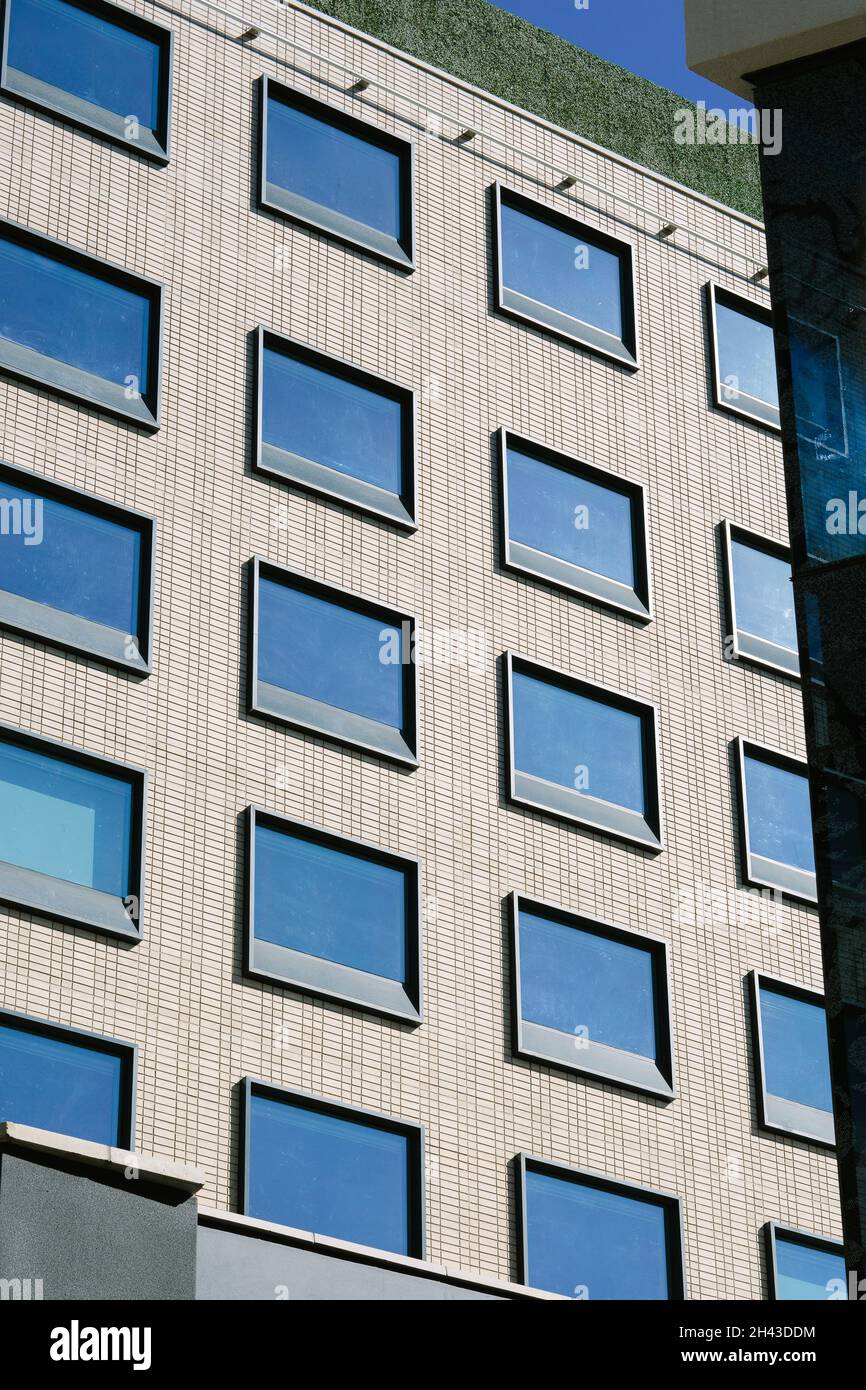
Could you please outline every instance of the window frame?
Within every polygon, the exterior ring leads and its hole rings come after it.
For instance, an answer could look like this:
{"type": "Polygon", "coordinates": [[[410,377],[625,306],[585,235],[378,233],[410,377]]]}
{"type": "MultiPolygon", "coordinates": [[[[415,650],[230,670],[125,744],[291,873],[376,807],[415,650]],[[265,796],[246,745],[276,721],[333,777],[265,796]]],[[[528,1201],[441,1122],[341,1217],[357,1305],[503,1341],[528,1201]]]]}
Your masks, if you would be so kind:
{"type": "Polygon", "coordinates": [[[138,632],[127,634],[135,639],[139,653],[138,658],[126,657],[124,635],[106,625],[0,589],[0,628],[144,676],[152,672],[153,611],[155,586],[156,520],[153,516],[115,503],[105,498],[9,463],[0,458],[0,497],[5,482],[58,502],[80,512],[102,518],[137,532],[141,538],[141,557],[138,602],[138,632]],[[43,615],[32,609],[46,609],[43,615]]]}
{"type": "Polygon", "coordinates": [[[725,585],[726,613],[732,645],[732,657],[782,674],[800,681],[799,650],[789,655],[789,650],[737,626],[736,591],[733,562],[733,541],[737,542],[791,564],[791,552],[788,545],[727,519],[722,520],[720,529],[725,585]]]}
{"type": "Polygon", "coordinates": [[[147,347],[150,388],[137,402],[125,400],[121,386],[8,339],[0,339],[0,373],[15,379],[136,425],[150,432],[160,429],[162,336],[164,288],[161,282],[129,271],[116,263],[92,255],[63,242],[6,219],[0,218],[0,239],[49,257],[60,264],[82,272],[101,283],[113,285],[147,299],[150,306],[150,329],[147,347]],[[37,367],[30,359],[31,355],[50,364],[47,369],[37,367]]]}
{"type": "Polygon", "coordinates": [[[511,951],[512,1048],[515,1056],[531,1062],[539,1062],[667,1101],[676,1097],[671,1010],[671,983],[668,944],[663,938],[651,936],[544,901],[515,890],[507,896],[511,951]],[[519,920],[522,911],[629,946],[639,947],[651,954],[653,975],[653,1009],[658,1056],[656,1061],[589,1039],[585,1048],[577,1049],[573,1038],[552,1028],[526,1020],[523,1016],[519,920]]]}
{"type": "Polygon", "coordinates": [[[770,307],[711,281],[705,285],[705,295],[708,336],[708,363],[713,407],[733,416],[761,425],[777,434],[781,434],[780,409],[738,390],[722,387],[719,358],[719,337],[716,318],[716,308],[718,303],[773,329],[772,314],[770,307]],[[738,403],[741,395],[757,405],[750,407],[738,403]],[[725,390],[732,392],[732,396],[725,397],[725,390]]]}
{"type": "Polygon", "coordinates": [[[820,438],[820,431],[808,433],[802,428],[802,424],[818,424],[813,421],[802,421],[796,402],[796,391],[792,391],[794,411],[795,432],[798,442],[820,449],[835,460],[849,458],[850,454],[848,415],[846,411],[846,399],[844,386],[840,334],[832,332],[825,328],[819,328],[815,323],[788,313],[788,354],[790,360],[791,352],[791,340],[797,337],[797,329],[805,329],[833,342],[835,350],[835,384],[842,420],[843,440],[844,448],[835,448],[820,438]]]}
{"type": "MultiPolygon", "coordinates": [[[[239,1170],[238,1188],[242,1214],[250,1217],[249,1182],[251,1167],[251,1117],[252,1097],[256,1094],[317,1113],[401,1135],[406,1139],[408,1212],[407,1217],[407,1257],[424,1260],[426,1245],[425,1130],[422,1124],[290,1086],[286,1086],[247,1075],[240,1082],[241,1102],[241,1144],[239,1148],[239,1170]]],[[[356,1247],[376,1251],[380,1247],[356,1247]]],[[[328,1236],[329,1240],[341,1239],[328,1236]]]]}
{"type": "Polygon", "coordinates": [[[12,98],[90,134],[94,134],[159,165],[167,165],[171,158],[173,69],[174,63],[174,33],[172,29],[156,23],[107,0],[68,0],[74,6],[99,19],[149,40],[159,48],[159,95],[160,121],[155,131],[147,130],[150,140],[130,140],[123,133],[124,118],[26,73],[19,85],[14,85],[9,76],[8,50],[14,0],[0,0],[3,10],[0,62],[0,90],[12,98]]]}
{"type": "Polygon", "coordinates": [[[385,377],[360,368],[336,356],[311,347],[284,334],[259,326],[255,331],[255,387],[256,413],[253,470],[263,475],[333,500],[412,532],[416,531],[417,445],[417,401],[415,392],[385,377]],[[360,386],[378,395],[397,401],[401,407],[401,462],[404,480],[403,492],[397,494],[317,461],[300,456],[263,440],[264,384],[264,355],[266,349],[311,366],[334,377],[360,386]]]}
{"type": "Polygon", "coordinates": [[[758,969],[749,972],[749,998],[758,1122],[760,1128],[771,1133],[802,1140],[821,1147],[836,1149],[834,1115],[832,1109],[828,1116],[822,1111],[776,1096],[768,1090],[766,1080],[764,1035],[760,998],[761,989],[820,1007],[826,1016],[826,1002],[822,992],[807,986],[774,977],[758,969]]]}
{"type": "Polygon", "coordinates": [[[138,943],[143,937],[145,892],[145,869],[148,779],[147,771],[132,764],[5,723],[0,723],[0,744],[8,743],[105,776],[120,777],[132,785],[130,832],[130,892],[123,898],[0,860],[0,902],[16,910],[33,914],[62,923],[87,927],[119,939],[138,943]],[[134,918],[123,904],[130,899],[138,901],[138,917],[134,918]]]}
{"type": "Polygon", "coordinates": [[[423,1018],[422,989],[421,886],[420,861],[416,858],[252,804],[245,812],[246,866],[244,973],[252,978],[276,984],[403,1023],[419,1025],[423,1018]],[[255,836],[260,825],[298,840],[321,845],[354,858],[375,862],[401,870],[406,876],[406,915],[404,927],[406,952],[406,982],[399,982],[321,957],[259,939],[255,934],[255,836]]]}
{"type": "Polygon", "coordinates": [[[635,265],[636,253],[632,242],[612,236],[572,215],[570,211],[539,202],[497,180],[491,186],[493,213],[493,307],[500,313],[591,352],[634,372],[640,368],[640,353],[635,265]],[[580,240],[617,256],[620,268],[620,304],[623,327],[621,340],[603,330],[512,289],[504,284],[502,213],[503,201],[536,220],[574,234],[580,240]]]}
{"type": "Polygon", "coordinates": [[[650,576],[646,489],[643,485],[554,450],[502,425],[496,434],[500,465],[501,561],[504,569],[532,577],[646,623],[653,619],[650,576]],[[508,449],[525,453],[538,461],[626,497],[630,503],[632,552],[636,581],[632,588],[595,572],[512,539],[510,532],[508,489],[508,449]]]}
{"type": "Polygon", "coordinates": [[[526,1176],[529,1170],[564,1181],[659,1206],[664,1210],[668,1284],[671,1292],[668,1301],[678,1302],[687,1299],[687,1287],[683,1209],[683,1199],[676,1194],[652,1188],[627,1180],[611,1178],[595,1171],[556,1160],[542,1158],[522,1150],[515,1158],[515,1177],[517,1212],[518,1282],[528,1287],[535,1287],[528,1284],[529,1246],[526,1176]]]}
{"type": "Polygon", "coordinates": [[[137,1075],[138,1069],[138,1044],[67,1024],[62,1024],[23,1012],[0,1007],[0,1025],[50,1038],[57,1041],[115,1055],[121,1061],[121,1092],[118,1122],[118,1141],[115,1147],[132,1152],[135,1148],[137,1075]]]}
{"type": "Polygon", "coordinates": [[[404,722],[402,730],[393,729],[393,737],[376,742],[364,725],[377,722],[360,715],[275,686],[268,688],[278,693],[270,705],[259,676],[259,584],[261,577],[365,616],[381,619],[384,626],[402,631],[402,622],[409,622],[413,640],[417,629],[413,616],[329,583],[256,555],[249,562],[248,597],[249,611],[248,712],[317,737],[395,762],[413,769],[419,766],[419,719],[418,670],[416,659],[402,662],[404,722]],[[321,710],[336,711],[324,721],[321,710]]]}
{"type": "Polygon", "coordinates": [[[404,272],[413,272],[416,267],[415,190],[415,143],[263,74],[258,80],[258,174],[256,185],[258,207],[330,238],[355,250],[359,250],[404,272]],[[267,178],[268,105],[271,94],[279,101],[333,128],[375,144],[398,157],[400,164],[400,218],[404,231],[402,241],[338,212],[333,211],[269,182],[267,178]]]}
{"type": "Polygon", "coordinates": [[[742,735],[733,740],[739,819],[740,872],[744,886],[775,890],[801,902],[816,906],[818,900],[816,874],[754,853],[751,848],[745,764],[746,757],[750,756],[784,770],[806,775],[808,784],[808,764],[805,760],[742,735]]]}
{"type": "Polygon", "coordinates": [[[768,1301],[793,1301],[781,1299],[779,1295],[779,1278],[776,1243],[780,1237],[789,1243],[828,1254],[840,1256],[844,1261],[845,1255],[843,1242],[827,1237],[820,1236],[800,1228],[793,1227],[775,1220],[768,1220],[764,1226],[765,1249],[768,1291],[768,1301]]]}
{"type": "Polygon", "coordinates": [[[506,797],[509,802],[536,812],[541,812],[653,852],[664,849],[663,813],[659,773],[658,709],[655,705],[544,664],[507,649],[502,658],[505,702],[506,797]],[[648,810],[644,815],[520,771],[515,764],[513,677],[514,671],[639,717],[642,724],[642,754],[645,794],[648,810]],[[596,814],[590,815],[584,807],[587,802],[594,804],[596,814]]]}

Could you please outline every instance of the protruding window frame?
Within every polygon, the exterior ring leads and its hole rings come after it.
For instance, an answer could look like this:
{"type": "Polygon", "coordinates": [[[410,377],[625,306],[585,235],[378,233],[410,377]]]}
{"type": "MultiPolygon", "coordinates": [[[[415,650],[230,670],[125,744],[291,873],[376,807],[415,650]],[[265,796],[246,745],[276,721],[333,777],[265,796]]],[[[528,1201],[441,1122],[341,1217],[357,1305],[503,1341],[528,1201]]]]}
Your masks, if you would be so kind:
{"type": "Polygon", "coordinates": [[[130,890],[126,899],[4,861],[0,863],[0,901],[15,909],[64,923],[91,928],[108,935],[132,942],[141,941],[143,934],[145,891],[145,865],[148,781],[147,771],[131,764],[2,722],[0,726],[0,743],[9,743],[109,777],[120,776],[133,787],[130,833],[130,890]],[[127,906],[129,902],[138,910],[136,917],[127,906]]]}
{"type": "Polygon", "coordinates": [[[772,313],[769,307],[710,281],[705,286],[706,311],[708,338],[708,362],[713,405],[716,409],[767,428],[778,434],[781,430],[779,408],[748,394],[722,384],[719,359],[719,338],[716,319],[716,307],[719,303],[772,329],[772,313]],[[754,405],[748,406],[738,403],[742,395],[754,405]]]}
{"type": "Polygon", "coordinates": [[[816,874],[768,858],[752,852],[746,784],[745,761],[747,756],[756,756],[756,761],[763,761],[784,770],[808,777],[808,764],[805,760],[740,734],[733,741],[739,820],[739,838],[741,873],[742,882],[746,886],[775,890],[799,901],[812,905],[818,902],[816,874]]]}
{"type": "Polygon", "coordinates": [[[414,143],[263,74],[258,81],[258,165],[257,196],[259,208],[280,215],[301,226],[327,236],[355,250],[360,250],[407,273],[416,269],[415,196],[415,150],[414,143]],[[267,176],[268,101],[273,92],[276,99],[338,130],[364,139],[397,156],[401,163],[400,194],[400,215],[404,233],[400,240],[338,212],[333,211],[269,182],[267,176]]]}
{"type": "MultiPolygon", "coordinates": [[[[817,1235],[811,1232],[774,1220],[765,1223],[763,1230],[765,1242],[768,1294],[768,1301],[795,1301],[779,1299],[779,1277],[776,1242],[780,1237],[789,1243],[844,1258],[844,1242],[817,1235]]],[[[846,1301],[848,1296],[846,1287],[846,1301]]]]}
{"type": "Polygon", "coordinates": [[[597,833],[602,833],[649,851],[658,852],[664,848],[663,817],[659,772],[658,710],[655,705],[544,664],[509,650],[502,657],[504,689],[506,769],[506,796],[511,803],[535,811],[540,811],[597,833]],[[514,703],[512,678],[515,671],[637,716],[641,719],[644,786],[648,811],[644,815],[520,771],[515,765],[514,703]],[[552,790],[542,796],[549,786],[552,790]]]}
{"type": "Polygon", "coordinates": [[[665,939],[622,927],[535,898],[515,890],[508,897],[512,973],[511,978],[512,1038],[514,1056],[533,1062],[540,1062],[668,1101],[676,1097],[670,998],[671,994],[668,944],[665,939]],[[579,1040],[557,1030],[526,1020],[522,1014],[522,991],[519,920],[522,911],[607,939],[644,950],[652,957],[653,979],[653,1012],[659,1056],[657,1061],[590,1039],[579,1040]]]}
{"type": "Polygon", "coordinates": [[[0,56],[0,90],[10,97],[90,134],[94,134],[159,165],[169,164],[171,155],[172,95],[174,55],[174,34],[172,30],[108,0],[68,0],[76,7],[95,17],[147,39],[160,48],[159,85],[160,123],[154,132],[148,131],[149,140],[132,140],[124,134],[125,118],[58,88],[54,88],[29,74],[22,73],[18,84],[11,78],[8,58],[9,38],[14,0],[0,0],[3,6],[2,49],[0,56]]]}
{"type": "Polygon", "coordinates": [[[643,622],[652,621],[652,610],[645,486],[549,448],[503,426],[496,432],[500,466],[500,499],[502,526],[501,558],[504,569],[543,581],[643,622]],[[636,582],[632,587],[515,540],[510,535],[508,487],[508,453],[511,449],[626,497],[631,507],[632,524],[631,533],[632,553],[636,582]]]}
{"type": "Polygon", "coordinates": [[[749,971],[749,996],[758,1119],[760,1129],[790,1138],[796,1138],[834,1150],[836,1143],[833,1111],[826,1113],[773,1094],[768,1090],[766,1081],[765,1052],[760,996],[761,989],[820,1007],[826,1013],[825,998],[821,992],[810,987],[777,978],[759,970],[749,971]]]}
{"type": "MultiPolygon", "coordinates": [[[[0,1007],[0,1024],[28,1033],[34,1033],[64,1043],[115,1055],[121,1061],[121,1090],[118,1120],[118,1149],[134,1151],[136,1124],[136,1095],[138,1060],[138,1048],[136,1043],[101,1034],[72,1025],[59,1023],[27,1013],[0,1007]]],[[[50,1131],[57,1134],[63,1131],[50,1131]]]]}
{"type": "Polygon", "coordinates": [[[0,238],[51,258],[92,278],[128,291],[148,300],[151,309],[148,345],[148,372],[151,384],[147,394],[127,400],[122,386],[44,354],[37,353],[10,339],[0,339],[0,373],[133,424],[149,431],[156,431],[160,426],[163,289],[161,282],[133,273],[118,265],[74,248],[68,244],[0,217],[0,238]],[[45,369],[30,360],[32,355],[51,365],[45,369]]]}
{"type": "Polygon", "coordinates": [[[109,626],[0,589],[0,627],[143,676],[152,672],[153,611],[155,583],[156,519],[151,516],[29,470],[8,463],[0,457],[0,498],[4,482],[55,501],[83,513],[103,518],[127,529],[137,531],[141,539],[138,605],[139,613],[138,632],[125,635],[109,626]],[[135,641],[137,655],[127,656],[126,649],[129,637],[135,641]]]}
{"type": "Polygon", "coordinates": [[[289,988],[415,1026],[422,1021],[421,873],[418,859],[251,804],[245,815],[246,845],[245,943],[244,972],[250,977],[289,988]],[[406,979],[404,983],[369,973],[332,960],[260,940],[255,934],[255,836],[260,825],[296,839],[319,844],[358,859],[364,859],[395,868],[406,874],[406,916],[405,921],[406,979]]]}
{"type": "Polygon", "coordinates": [[[417,405],[414,391],[382,376],[359,368],[344,360],[259,325],[255,332],[256,389],[256,420],[253,464],[254,472],[326,497],[409,531],[416,530],[417,405]],[[266,442],[263,438],[264,382],[264,354],[266,349],[311,366],[336,378],[351,382],[379,395],[399,402],[402,416],[401,449],[404,488],[399,494],[266,442]]]}
{"type": "MultiPolygon", "coordinates": [[[[425,1259],[426,1238],[425,1149],[425,1130],[422,1124],[292,1087],[246,1075],[241,1082],[241,1133],[239,1189],[242,1215],[249,1215],[249,1187],[251,1140],[251,1103],[254,1092],[275,1100],[353,1123],[399,1134],[407,1140],[408,1184],[408,1258],[425,1259]]],[[[380,1247],[354,1247],[376,1250],[380,1247]]]]}
{"type": "Polygon", "coordinates": [[[687,1299],[685,1246],[683,1222],[683,1200],[676,1194],[620,1179],[614,1179],[598,1172],[558,1161],[539,1157],[522,1150],[516,1156],[514,1166],[516,1191],[518,1250],[518,1282],[530,1287],[528,1283],[529,1247],[526,1193],[526,1174],[529,1169],[554,1178],[637,1200],[642,1200],[662,1208],[665,1216],[667,1271],[670,1294],[668,1301],[678,1302],[687,1299]]]}
{"type": "Polygon", "coordinates": [[[635,249],[629,241],[613,237],[558,207],[539,202],[497,180],[491,187],[493,215],[493,290],[494,306],[498,312],[578,346],[632,371],[640,368],[637,291],[635,271],[635,249]],[[574,235],[577,241],[587,243],[616,256],[620,266],[620,303],[623,331],[620,338],[508,287],[504,282],[503,265],[503,240],[501,212],[503,201],[529,216],[574,235]]]}
{"type": "Polygon", "coordinates": [[[791,549],[782,543],[737,523],[724,519],[720,527],[725,585],[725,595],[732,659],[745,661],[799,680],[800,676],[799,654],[739,627],[737,622],[736,591],[733,563],[733,541],[791,564],[791,549]]]}
{"type": "Polygon", "coordinates": [[[260,556],[254,556],[249,564],[249,621],[248,708],[250,713],[327,740],[413,768],[419,766],[419,721],[418,674],[414,653],[415,621],[413,616],[290,568],[276,564],[260,556]],[[337,710],[313,699],[287,690],[269,705],[258,676],[259,624],[259,580],[263,577],[368,617],[379,618],[387,628],[403,632],[402,624],[408,622],[412,648],[411,659],[403,662],[403,692],[404,724],[400,731],[393,729],[393,736],[376,742],[364,725],[377,722],[346,711],[324,721],[318,707],[337,710]]]}

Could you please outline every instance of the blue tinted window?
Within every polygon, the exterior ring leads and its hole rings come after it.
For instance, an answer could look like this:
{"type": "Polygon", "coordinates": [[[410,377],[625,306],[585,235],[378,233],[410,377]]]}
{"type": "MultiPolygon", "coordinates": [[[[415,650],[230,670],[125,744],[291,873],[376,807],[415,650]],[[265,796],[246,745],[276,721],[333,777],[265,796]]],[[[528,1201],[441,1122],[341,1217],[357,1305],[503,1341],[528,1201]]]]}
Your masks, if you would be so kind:
{"type": "Polygon", "coordinates": [[[632,587],[635,579],[631,499],[624,494],[591,481],[574,472],[553,465],[514,449],[508,449],[508,484],[509,534],[511,539],[632,587]]]}
{"type": "Polygon", "coordinates": [[[807,872],[815,872],[812,824],[807,776],[746,754],[745,759],[745,773],[749,839],[751,852],[807,872]]]}
{"type": "Polygon", "coordinates": [[[130,781],[82,767],[58,757],[6,742],[0,744],[0,860],[122,898],[129,893],[131,824],[133,791],[130,781]]]}
{"type": "Polygon", "coordinates": [[[832,1111],[832,1096],[825,1010],[822,1006],[772,990],[762,985],[760,989],[760,1003],[766,1089],[768,1094],[824,1111],[832,1111]]]}
{"type": "Polygon", "coordinates": [[[159,123],[160,46],[151,40],[63,0],[11,0],[8,59],[9,66],[52,86],[122,117],[133,116],[147,129],[155,129],[159,123]]]}
{"type": "Polygon", "coordinates": [[[770,325],[717,300],[716,305],[716,325],[720,383],[724,395],[725,385],[733,392],[745,394],[778,408],[778,398],[773,333],[770,325]]]}
{"type": "Polygon", "coordinates": [[[526,1174],[527,1282],[531,1286],[574,1297],[592,1300],[668,1300],[670,1294],[667,1264],[666,1212],[660,1204],[529,1169],[526,1174]]]}
{"type": "Polygon", "coordinates": [[[45,1035],[23,1026],[11,1025],[0,1018],[0,1121],[12,1121],[103,1144],[116,1145],[121,1142],[121,1116],[123,1065],[120,1057],[114,1053],[45,1035]]]}
{"type": "Polygon", "coordinates": [[[777,1282],[776,1295],[778,1300],[825,1301],[848,1287],[844,1253],[815,1248],[777,1233],[775,1239],[777,1282]]]}
{"type": "Polygon", "coordinates": [[[621,298],[621,261],[619,256],[586,240],[579,228],[569,231],[503,202],[501,208],[502,244],[502,279],[505,287],[618,338],[623,336],[623,318],[621,298]]]}
{"type": "Polygon", "coordinates": [[[255,864],[255,935],[262,940],[402,982],[406,972],[406,922],[407,886],[404,870],[281,831],[258,825],[256,829],[255,864]]]}
{"type": "Polygon", "coordinates": [[[262,408],[262,436],[263,442],[400,495],[403,488],[403,408],[398,400],[335,373],[265,347],[262,408]]]}
{"type": "Polygon", "coordinates": [[[397,153],[368,138],[341,128],[327,119],[293,107],[270,93],[267,104],[267,131],[266,176],[269,183],[398,240],[402,238],[404,230],[401,224],[401,159],[397,153]]]}
{"type": "Polygon", "coordinates": [[[516,768],[521,771],[640,813],[645,811],[642,721],[638,715],[590,697],[515,671],[513,677],[513,718],[516,768]]]}
{"type": "Polygon", "coordinates": [[[249,1216],[398,1253],[409,1254],[410,1232],[409,1201],[409,1142],[405,1135],[378,1126],[321,1112],[290,1101],[252,1093],[249,1121],[249,1216]]]}
{"type": "Polygon", "coordinates": [[[816,441],[822,449],[846,453],[847,437],[838,339],[792,317],[789,321],[789,342],[794,400],[798,434],[816,441]]]}
{"type": "Polygon", "coordinates": [[[525,1020],[653,1059],[657,1056],[653,995],[653,960],[651,951],[524,911],[519,915],[521,1012],[525,1020]]]}
{"type": "Polygon", "coordinates": [[[148,392],[148,349],[150,330],[150,298],[73,266],[58,257],[0,237],[0,337],[142,395],[148,392]]]}
{"type": "Polygon", "coordinates": [[[396,644],[395,656],[402,656],[402,634],[382,620],[262,577],[259,586],[259,680],[394,727],[403,728],[403,665],[401,660],[388,661],[392,646],[396,644]]]}
{"type": "Polygon", "coordinates": [[[731,545],[737,624],[740,629],[790,650],[797,651],[797,641],[791,568],[788,561],[745,542],[732,538],[731,545]]]}
{"type": "Polygon", "coordinates": [[[133,635],[138,631],[141,536],[137,530],[0,480],[0,589],[133,635]]]}

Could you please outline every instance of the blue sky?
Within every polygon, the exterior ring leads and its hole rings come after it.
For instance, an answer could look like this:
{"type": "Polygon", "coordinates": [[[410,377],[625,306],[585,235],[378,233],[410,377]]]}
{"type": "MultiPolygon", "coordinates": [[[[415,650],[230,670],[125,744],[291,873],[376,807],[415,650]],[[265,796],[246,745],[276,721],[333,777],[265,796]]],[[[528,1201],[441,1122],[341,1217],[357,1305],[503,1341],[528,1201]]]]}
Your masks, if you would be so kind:
{"type": "Polygon", "coordinates": [[[708,106],[719,106],[726,110],[746,106],[744,101],[691,72],[686,65],[683,8],[683,0],[588,0],[587,8],[578,9],[574,0],[493,0],[498,6],[564,38],[575,45],[587,49],[693,101],[704,100],[708,106]]]}

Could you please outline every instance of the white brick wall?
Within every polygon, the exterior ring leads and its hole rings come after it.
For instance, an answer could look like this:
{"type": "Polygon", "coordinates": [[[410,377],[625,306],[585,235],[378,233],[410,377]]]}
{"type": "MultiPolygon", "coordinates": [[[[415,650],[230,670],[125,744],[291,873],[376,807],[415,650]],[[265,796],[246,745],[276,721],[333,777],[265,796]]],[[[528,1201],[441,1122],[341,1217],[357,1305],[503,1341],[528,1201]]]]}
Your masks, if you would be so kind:
{"type": "MultiPolygon", "coordinates": [[[[137,1146],[205,1168],[208,1204],[234,1206],[238,1147],[237,1081],[247,1073],[424,1122],[428,1148],[428,1257],[511,1277],[514,1215],[508,1163],[520,1148],[682,1195],[690,1296],[747,1299],[764,1293],[759,1228],[769,1217],[829,1235],[840,1234],[833,1154],[756,1132],[743,983],[752,967],[821,986],[817,914],[788,905],[778,934],[675,923],[677,892],[697,880],[734,889],[738,866],[728,743],[737,733],[804,754],[799,688],[783,678],[725,662],[715,527],[725,517],[785,539],[781,448],[771,434],[710,409],[702,289],[709,278],[758,298],[739,261],[660,242],[626,208],[551,192],[531,162],[484,146],[462,150],[411,127],[405,100],[351,98],[308,75],[318,65],[265,37],[243,47],[195,0],[166,8],[135,0],[134,9],[175,29],[173,162],[163,170],[4,98],[0,104],[0,214],[166,283],[163,427],[152,437],[38,390],[1,379],[2,457],[158,516],[154,673],[142,683],[11,634],[0,635],[0,719],[148,767],[151,779],[146,940],[132,947],[9,909],[0,913],[3,1005],[138,1042],[137,1146]],[[425,922],[425,1023],[416,1031],[241,978],[240,813],[251,801],[421,858],[436,917],[425,922]],[[486,628],[490,658],[484,671],[421,668],[422,765],[415,773],[245,716],[245,563],[253,552],[414,612],[423,626],[486,628]],[[514,888],[669,940],[679,1098],[668,1105],[511,1057],[502,899],[514,888]],[[420,390],[428,377],[440,384],[420,402],[419,530],[413,537],[249,472],[249,332],[261,323],[420,390]],[[501,719],[495,659],[507,647],[658,704],[666,850],[656,857],[502,802],[501,719]],[[418,269],[409,277],[293,224],[252,210],[253,82],[263,71],[416,140],[418,269]],[[646,485],[656,617],[648,629],[501,569],[492,434],[502,424],[646,485]],[[643,363],[636,375],[489,312],[489,187],[496,178],[634,244],[643,363]]],[[[310,15],[257,0],[243,10],[312,48],[654,209],[740,251],[760,257],[763,239],[751,225],[310,15]]]]}

